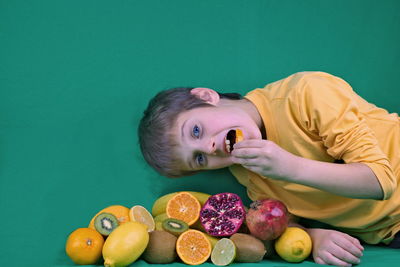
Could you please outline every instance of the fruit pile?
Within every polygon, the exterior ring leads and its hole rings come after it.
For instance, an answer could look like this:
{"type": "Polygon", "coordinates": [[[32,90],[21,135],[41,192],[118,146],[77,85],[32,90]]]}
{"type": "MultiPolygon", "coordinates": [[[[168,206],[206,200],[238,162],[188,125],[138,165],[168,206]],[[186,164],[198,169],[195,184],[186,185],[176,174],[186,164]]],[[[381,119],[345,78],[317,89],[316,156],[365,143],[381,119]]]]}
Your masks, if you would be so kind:
{"type": "Polygon", "coordinates": [[[291,262],[299,262],[308,257],[311,251],[311,239],[304,230],[294,227],[288,227],[288,211],[282,202],[272,199],[258,200],[252,203],[249,209],[245,208],[239,196],[233,193],[222,193],[214,195],[191,191],[170,193],[159,198],[154,202],[151,213],[138,204],[129,209],[123,206],[115,205],[106,208],[97,213],[92,219],[87,228],[80,228],[72,232],[69,236],[66,243],[66,252],[75,264],[100,264],[104,258],[104,266],[113,267],[127,266],[140,258],[149,263],[160,264],[171,263],[179,259],[183,262],[190,265],[199,265],[210,259],[213,264],[223,266],[227,265],[233,262],[258,262],[270,256],[275,252],[285,260],[291,262]]]}

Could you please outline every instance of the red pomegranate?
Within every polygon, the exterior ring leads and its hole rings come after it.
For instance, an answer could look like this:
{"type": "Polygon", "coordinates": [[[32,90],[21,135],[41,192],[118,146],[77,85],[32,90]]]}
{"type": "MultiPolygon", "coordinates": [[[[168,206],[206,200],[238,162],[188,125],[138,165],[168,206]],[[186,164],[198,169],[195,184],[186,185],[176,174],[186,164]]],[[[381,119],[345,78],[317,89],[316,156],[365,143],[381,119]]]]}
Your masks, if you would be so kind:
{"type": "Polygon", "coordinates": [[[245,219],[246,213],[241,198],[237,195],[233,193],[221,193],[211,196],[206,202],[201,210],[200,215],[200,221],[207,233],[213,236],[230,236],[237,232],[241,226],[245,219]]]}
{"type": "Polygon", "coordinates": [[[288,211],[286,207],[281,201],[274,199],[269,198],[269,199],[258,200],[251,203],[250,208],[247,213],[246,218],[246,223],[249,230],[252,235],[262,240],[273,240],[279,237],[284,231],[287,228],[289,217],[288,211]]]}

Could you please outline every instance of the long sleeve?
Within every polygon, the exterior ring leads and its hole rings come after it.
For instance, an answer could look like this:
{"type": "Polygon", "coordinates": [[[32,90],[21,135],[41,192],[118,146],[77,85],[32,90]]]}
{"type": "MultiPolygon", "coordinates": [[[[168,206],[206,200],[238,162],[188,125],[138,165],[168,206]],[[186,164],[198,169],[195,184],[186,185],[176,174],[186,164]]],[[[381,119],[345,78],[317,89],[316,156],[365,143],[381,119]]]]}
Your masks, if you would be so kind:
{"type": "Polygon", "coordinates": [[[343,80],[337,77],[321,72],[312,72],[305,74],[302,78],[304,83],[297,93],[298,101],[301,103],[298,105],[302,123],[310,131],[319,135],[329,155],[336,159],[341,159],[347,163],[357,162],[366,164],[372,169],[380,183],[384,193],[384,199],[389,199],[397,185],[397,181],[388,159],[380,147],[376,137],[364,118],[366,114],[362,114],[358,104],[359,96],[354,93],[352,88],[343,80]]]}

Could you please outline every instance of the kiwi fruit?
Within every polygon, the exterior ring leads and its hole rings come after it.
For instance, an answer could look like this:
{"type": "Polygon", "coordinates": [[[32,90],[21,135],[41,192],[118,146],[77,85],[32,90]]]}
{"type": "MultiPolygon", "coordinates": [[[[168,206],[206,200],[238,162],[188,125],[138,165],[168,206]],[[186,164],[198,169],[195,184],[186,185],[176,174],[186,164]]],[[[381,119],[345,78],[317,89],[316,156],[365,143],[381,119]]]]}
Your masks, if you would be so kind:
{"type": "Polygon", "coordinates": [[[178,236],[189,229],[189,227],[187,223],[181,220],[173,218],[167,218],[169,219],[165,219],[162,223],[162,228],[166,231],[176,236],[178,236]]]}
{"type": "Polygon", "coordinates": [[[94,224],[95,228],[98,232],[104,236],[107,236],[119,225],[118,220],[113,214],[109,213],[101,213],[95,217],[94,224]]]}
{"type": "Polygon", "coordinates": [[[177,257],[176,248],[177,237],[165,231],[156,230],[149,233],[149,241],[147,246],[141,257],[148,263],[157,264],[165,264],[174,262],[177,257]]]}
{"type": "Polygon", "coordinates": [[[236,256],[235,261],[239,262],[248,263],[254,263],[262,261],[267,251],[262,241],[255,237],[251,235],[242,233],[234,233],[230,238],[234,243],[236,247],[236,256]]]}

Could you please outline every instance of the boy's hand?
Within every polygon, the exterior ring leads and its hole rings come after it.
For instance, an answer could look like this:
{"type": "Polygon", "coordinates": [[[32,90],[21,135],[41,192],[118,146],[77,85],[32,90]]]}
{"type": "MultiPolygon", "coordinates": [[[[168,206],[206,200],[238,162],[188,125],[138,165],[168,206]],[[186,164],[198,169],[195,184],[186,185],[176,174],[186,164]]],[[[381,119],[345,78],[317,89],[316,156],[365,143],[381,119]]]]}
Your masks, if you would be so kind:
{"type": "Polygon", "coordinates": [[[363,254],[362,252],[364,249],[363,247],[357,239],[339,231],[323,229],[307,229],[307,231],[311,237],[313,242],[313,250],[312,254],[315,262],[319,264],[342,266],[351,266],[354,264],[360,264],[360,259],[363,254]]]}
{"type": "Polygon", "coordinates": [[[297,157],[283,149],[273,142],[268,140],[249,139],[239,142],[234,145],[234,149],[231,154],[233,162],[236,164],[240,164],[250,170],[261,175],[281,180],[288,180],[293,175],[292,168],[288,168],[288,166],[293,167],[297,157]]]}

